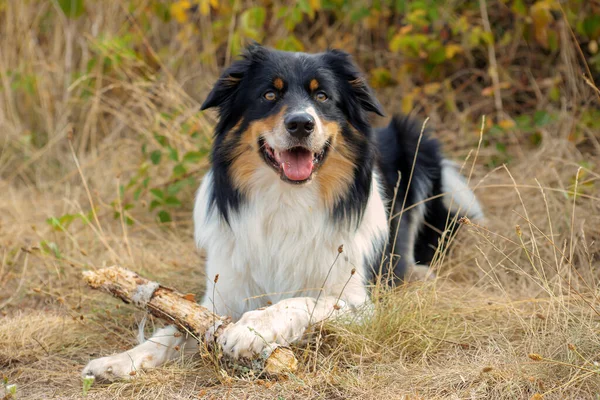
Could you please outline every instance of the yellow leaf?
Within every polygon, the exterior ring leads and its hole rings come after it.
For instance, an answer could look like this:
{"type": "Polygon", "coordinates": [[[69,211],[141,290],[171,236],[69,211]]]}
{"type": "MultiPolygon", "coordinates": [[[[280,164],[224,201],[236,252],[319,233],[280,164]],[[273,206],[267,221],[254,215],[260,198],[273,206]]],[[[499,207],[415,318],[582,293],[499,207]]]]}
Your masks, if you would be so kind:
{"type": "Polygon", "coordinates": [[[553,20],[551,12],[552,7],[549,1],[543,0],[537,2],[530,7],[530,16],[532,20],[535,39],[539,44],[545,48],[549,47],[548,39],[548,35],[550,27],[550,24],[553,20]]]}
{"type": "Polygon", "coordinates": [[[188,16],[187,11],[191,6],[190,2],[185,0],[181,0],[174,3],[170,6],[170,12],[175,18],[179,23],[184,23],[188,20],[188,16]]]}
{"type": "Polygon", "coordinates": [[[423,92],[427,95],[433,95],[437,93],[440,89],[441,88],[441,84],[437,82],[433,82],[435,83],[430,83],[423,86],[423,92]]]}
{"type": "Polygon", "coordinates": [[[206,16],[210,14],[210,4],[209,0],[201,0],[200,3],[200,14],[206,16]]]}
{"type": "Polygon", "coordinates": [[[446,59],[452,59],[455,55],[463,52],[463,48],[459,45],[455,44],[449,44],[445,47],[445,51],[446,59]]]}
{"type": "Polygon", "coordinates": [[[322,8],[321,0],[309,0],[309,4],[311,9],[315,11],[316,11],[322,8]]]}
{"type": "Polygon", "coordinates": [[[413,29],[413,25],[409,24],[404,26],[399,29],[399,34],[404,35],[410,33],[413,29]]]}
{"type": "Polygon", "coordinates": [[[498,125],[503,129],[510,129],[514,127],[515,126],[515,122],[511,119],[505,119],[500,121],[499,121],[498,125]]]}
{"type": "Polygon", "coordinates": [[[413,109],[414,95],[410,94],[403,96],[401,106],[401,110],[404,114],[408,114],[413,109]]]}
{"type": "Polygon", "coordinates": [[[219,8],[219,0],[210,0],[210,5],[213,9],[218,10],[219,8]]]}
{"type": "Polygon", "coordinates": [[[372,88],[381,88],[393,85],[393,80],[390,71],[385,68],[381,67],[379,68],[374,68],[370,73],[371,77],[370,81],[372,88]]]}

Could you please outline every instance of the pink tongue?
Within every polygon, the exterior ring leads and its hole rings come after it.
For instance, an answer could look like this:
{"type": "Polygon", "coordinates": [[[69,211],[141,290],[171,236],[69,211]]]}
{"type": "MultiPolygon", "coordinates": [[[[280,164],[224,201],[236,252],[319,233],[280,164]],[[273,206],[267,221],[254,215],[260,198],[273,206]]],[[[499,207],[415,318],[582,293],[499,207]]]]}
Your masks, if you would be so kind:
{"type": "Polygon", "coordinates": [[[308,179],[312,173],[313,165],[313,154],[306,150],[296,149],[298,150],[290,150],[284,151],[279,154],[279,161],[286,177],[291,180],[296,181],[300,181],[308,179]]]}

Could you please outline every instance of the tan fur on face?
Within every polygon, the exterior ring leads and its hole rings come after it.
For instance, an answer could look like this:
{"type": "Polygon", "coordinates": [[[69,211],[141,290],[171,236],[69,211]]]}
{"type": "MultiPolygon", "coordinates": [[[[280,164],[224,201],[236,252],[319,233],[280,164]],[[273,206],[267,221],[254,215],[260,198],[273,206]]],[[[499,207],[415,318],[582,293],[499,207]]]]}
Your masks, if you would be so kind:
{"type": "Polygon", "coordinates": [[[311,91],[315,91],[319,87],[319,83],[316,79],[312,79],[310,82],[309,87],[311,91]]]}
{"type": "MultiPolygon", "coordinates": [[[[316,173],[315,181],[319,184],[320,192],[321,197],[326,207],[332,210],[335,205],[347,192],[354,179],[354,172],[356,160],[355,154],[342,134],[340,127],[336,122],[324,121],[324,127],[327,137],[331,138],[331,142],[328,154],[323,164],[316,173]]],[[[359,134],[354,131],[353,134],[359,134]]]]}
{"type": "Polygon", "coordinates": [[[283,89],[284,85],[284,83],[282,79],[280,78],[275,78],[274,83],[275,88],[279,90],[283,89]]]}
{"type": "Polygon", "coordinates": [[[286,110],[283,106],[279,113],[270,116],[265,119],[253,121],[243,133],[242,131],[240,139],[236,139],[237,129],[233,129],[227,134],[231,136],[225,139],[230,143],[237,141],[236,146],[229,156],[232,163],[230,170],[230,176],[236,188],[244,193],[248,193],[250,189],[252,178],[257,169],[263,166],[267,167],[261,157],[258,142],[260,135],[265,133],[273,131],[274,127],[281,123],[286,110]]]}

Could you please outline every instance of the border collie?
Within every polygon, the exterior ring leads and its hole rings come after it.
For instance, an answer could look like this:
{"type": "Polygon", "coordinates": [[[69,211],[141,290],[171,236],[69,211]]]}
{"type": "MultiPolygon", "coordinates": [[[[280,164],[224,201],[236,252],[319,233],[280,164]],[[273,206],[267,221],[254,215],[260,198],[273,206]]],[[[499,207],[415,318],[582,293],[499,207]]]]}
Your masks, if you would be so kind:
{"type": "MultiPolygon", "coordinates": [[[[225,353],[235,357],[251,357],[273,343],[286,344],[299,340],[309,325],[342,314],[356,315],[369,307],[369,284],[379,279],[392,284],[431,261],[444,231],[455,229],[451,222],[459,215],[477,220],[483,215],[476,198],[454,164],[443,158],[437,141],[421,132],[421,124],[404,117],[394,117],[387,128],[372,129],[367,114],[384,115],[382,107],[349,55],[336,49],[316,54],[276,51],[253,43],[221,76],[203,104],[202,109],[217,108],[219,112],[211,158],[212,164],[198,191],[194,207],[195,239],[198,247],[206,251],[206,290],[202,304],[220,314],[231,316],[234,321],[218,339],[225,353]]],[[[129,351],[91,361],[82,373],[105,379],[131,376],[133,371],[158,366],[188,350],[197,350],[197,341],[169,326],[157,331],[153,337],[129,351]]]]}

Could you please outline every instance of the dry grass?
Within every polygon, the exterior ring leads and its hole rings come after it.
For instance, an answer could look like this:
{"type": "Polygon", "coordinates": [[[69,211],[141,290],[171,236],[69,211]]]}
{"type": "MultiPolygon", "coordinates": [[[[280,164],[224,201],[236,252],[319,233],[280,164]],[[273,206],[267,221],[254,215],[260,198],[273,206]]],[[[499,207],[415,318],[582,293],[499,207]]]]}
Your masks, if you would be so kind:
{"type": "MultiPolygon", "coordinates": [[[[93,386],[88,398],[279,398],[283,399],[412,398],[528,399],[540,393],[547,399],[578,398],[593,399],[600,391],[600,315],[598,259],[600,252],[600,197],[598,190],[598,133],[589,132],[584,146],[567,140],[593,91],[574,74],[568,83],[578,97],[567,97],[557,122],[544,129],[542,146],[533,149],[517,144],[510,168],[485,168],[493,153],[487,148],[478,153],[471,182],[484,204],[488,219],[485,227],[465,223],[451,251],[441,254],[434,266],[441,277],[432,283],[407,285],[377,298],[377,311],[372,322],[361,326],[330,325],[308,345],[295,348],[302,367],[297,375],[279,382],[223,376],[203,357],[177,361],[162,369],[141,374],[135,381],[93,386]]],[[[80,398],[81,392],[80,370],[89,359],[129,348],[135,343],[135,323],[143,316],[137,311],[85,288],[79,276],[82,270],[117,263],[183,291],[202,292],[202,260],[194,248],[191,230],[191,193],[171,224],[160,226],[142,205],[128,213],[137,222],[131,227],[114,218],[111,203],[117,197],[118,187],[141,166],[140,143],[149,139],[157,126],[183,151],[196,148],[198,142],[179,134],[182,123],[192,121],[208,134],[213,120],[195,111],[214,74],[172,43],[173,57],[163,57],[164,69],[150,79],[142,79],[144,65],[139,60],[106,77],[99,68],[84,72],[99,32],[117,35],[129,30],[117,2],[88,5],[98,9],[79,21],[59,20],[51,27],[39,22],[56,7],[53,1],[34,7],[11,1],[0,8],[0,140],[0,373],[17,386],[19,398],[80,398]],[[48,217],[90,211],[92,203],[97,217],[88,225],[76,221],[64,232],[53,230],[45,221],[48,217]],[[32,92],[15,89],[9,72],[17,69],[36,78],[32,92]],[[74,162],[66,136],[74,128],[74,146],[85,185],[74,162]],[[180,117],[168,122],[160,121],[161,112],[176,110],[180,117]],[[90,95],[85,95],[82,81],[92,82],[90,95]],[[82,71],[81,82],[72,81],[72,72],[82,71]]],[[[463,156],[477,145],[477,121],[466,125],[464,114],[434,114],[431,125],[445,128],[437,131],[450,155],[463,156]]],[[[159,35],[150,28],[150,44],[168,40],[169,31],[159,35]]],[[[399,94],[385,94],[388,107],[398,103],[399,94]]],[[[575,63],[566,50],[562,63],[575,63]]],[[[205,161],[194,176],[200,180],[205,161]]],[[[168,172],[155,178],[167,182],[168,172]]],[[[464,165],[469,172],[474,155],[464,165]]]]}

